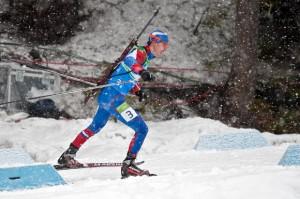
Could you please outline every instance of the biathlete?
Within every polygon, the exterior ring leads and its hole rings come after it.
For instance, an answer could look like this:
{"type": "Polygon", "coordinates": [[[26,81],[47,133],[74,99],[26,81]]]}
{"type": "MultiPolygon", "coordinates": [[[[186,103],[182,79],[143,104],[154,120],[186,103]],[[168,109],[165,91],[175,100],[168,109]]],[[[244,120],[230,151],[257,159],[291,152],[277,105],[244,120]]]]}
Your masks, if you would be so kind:
{"type": "Polygon", "coordinates": [[[102,89],[98,97],[98,108],[91,124],[85,129],[81,131],[71,143],[68,149],[62,154],[58,160],[58,163],[65,165],[68,167],[76,167],[77,164],[81,164],[75,159],[76,154],[82,145],[90,138],[99,132],[106,124],[111,115],[113,116],[136,132],[130,143],[127,154],[122,164],[121,171],[122,178],[125,178],[129,176],[134,176],[149,175],[149,171],[141,169],[135,164],[135,160],[140,150],[148,132],[148,128],[142,116],[133,109],[125,100],[126,95],[132,93],[141,97],[143,94],[142,90],[139,84],[139,80],[142,79],[145,81],[152,81],[156,78],[147,70],[151,60],[156,57],[160,57],[165,52],[168,47],[169,38],[167,34],[159,30],[155,30],[149,34],[147,45],[143,46],[135,46],[119,64],[108,79],[108,83],[120,83],[119,85],[115,84],[114,86],[106,87],[102,89]],[[126,82],[123,85],[122,82],[126,82]]]}

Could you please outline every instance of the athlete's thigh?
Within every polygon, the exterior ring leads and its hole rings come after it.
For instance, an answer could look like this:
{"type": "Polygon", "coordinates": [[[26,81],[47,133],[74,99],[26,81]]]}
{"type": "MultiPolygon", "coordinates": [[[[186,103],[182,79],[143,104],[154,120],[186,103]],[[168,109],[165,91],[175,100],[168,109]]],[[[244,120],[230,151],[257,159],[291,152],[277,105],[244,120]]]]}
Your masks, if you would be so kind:
{"type": "Polygon", "coordinates": [[[140,114],[135,111],[132,107],[127,104],[127,102],[124,102],[118,106],[114,109],[110,111],[110,114],[117,118],[120,121],[131,128],[135,131],[139,131],[142,128],[147,128],[147,126],[144,121],[144,120],[140,114]]]}

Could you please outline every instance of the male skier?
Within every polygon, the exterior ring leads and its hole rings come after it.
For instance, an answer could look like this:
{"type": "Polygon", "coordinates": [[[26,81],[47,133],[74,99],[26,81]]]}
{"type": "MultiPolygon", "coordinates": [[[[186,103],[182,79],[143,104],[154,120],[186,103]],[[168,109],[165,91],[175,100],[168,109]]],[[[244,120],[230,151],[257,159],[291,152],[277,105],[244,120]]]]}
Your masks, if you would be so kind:
{"type": "Polygon", "coordinates": [[[68,167],[76,167],[76,165],[81,163],[74,159],[77,152],[82,145],[91,137],[99,132],[105,125],[110,117],[113,116],[135,131],[135,134],[130,143],[127,155],[122,164],[121,171],[122,178],[133,176],[149,175],[149,171],[141,169],[135,164],[135,160],[140,149],[148,132],[148,128],[145,122],[139,113],[129,106],[125,100],[125,96],[131,93],[135,94],[140,97],[144,95],[138,82],[141,78],[145,81],[154,81],[154,76],[147,70],[151,59],[156,57],[160,57],[168,47],[168,35],[160,30],[155,30],[149,34],[149,38],[146,46],[135,46],[119,64],[108,79],[108,83],[119,83],[121,84],[103,88],[98,97],[98,102],[99,106],[91,124],[87,128],[80,132],[70,145],[68,149],[62,154],[58,160],[58,164],[63,164],[68,167]]]}

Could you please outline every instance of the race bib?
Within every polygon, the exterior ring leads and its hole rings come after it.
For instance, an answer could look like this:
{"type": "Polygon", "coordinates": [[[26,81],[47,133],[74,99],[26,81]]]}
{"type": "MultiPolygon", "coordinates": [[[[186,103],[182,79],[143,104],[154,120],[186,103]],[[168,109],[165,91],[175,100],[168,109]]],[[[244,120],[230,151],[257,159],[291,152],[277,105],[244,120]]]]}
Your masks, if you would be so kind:
{"type": "Polygon", "coordinates": [[[118,108],[117,106],[117,110],[120,114],[125,120],[127,122],[128,122],[135,118],[136,116],[137,118],[137,114],[133,108],[129,106],[125,101],[124,103],[122,103],[118,108]]]}

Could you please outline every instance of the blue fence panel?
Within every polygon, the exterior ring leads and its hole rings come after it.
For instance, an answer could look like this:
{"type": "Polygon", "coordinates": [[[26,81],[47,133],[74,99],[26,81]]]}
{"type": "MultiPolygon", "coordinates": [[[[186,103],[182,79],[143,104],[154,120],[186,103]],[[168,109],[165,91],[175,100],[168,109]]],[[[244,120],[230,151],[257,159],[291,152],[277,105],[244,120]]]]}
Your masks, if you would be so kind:
{"type": "Polygon", "coordinates": [[[300,145],[290,145],[287,149],[280,161],[279,164],[279,165],[286,166],[300,166],[300,145]]]}
{"type": "Polygon", "coordinates": [[[257,132],[252,132],[250,133],[236,133],[220,134],[204,135],[200,136],[198,142],[195,147],[196,150],[226,150],[239,149],[254,148],[267,146],[269,145],[267,141],[262,135],[261,133],[257,132]]]}
{"type": "Polygon", "coordinates": [[[62,185],[66,183],[63,179],[52,166],[48,164],[43,164],[45,165],[35,165],[18,167],[0,168],[0,191],[10,191],[20,189],[28,189],[37,188],[45,186],[62,185]]]}

